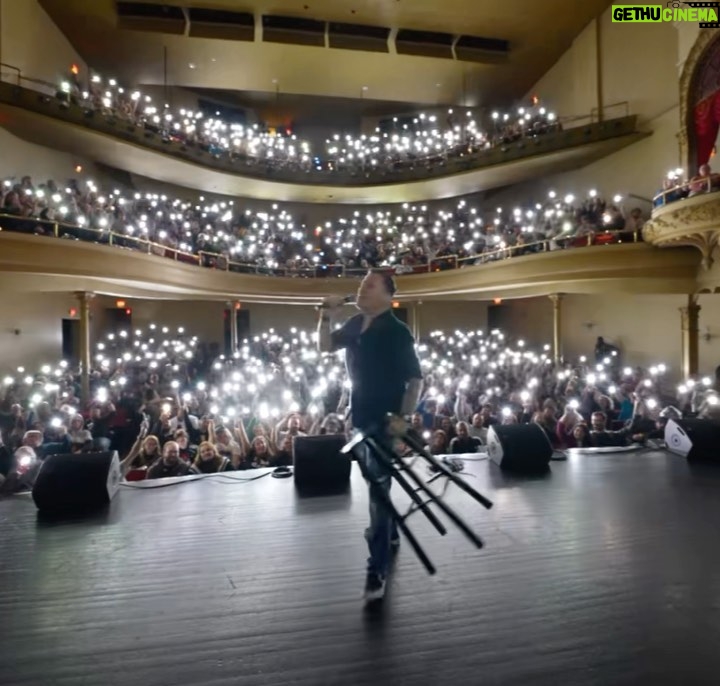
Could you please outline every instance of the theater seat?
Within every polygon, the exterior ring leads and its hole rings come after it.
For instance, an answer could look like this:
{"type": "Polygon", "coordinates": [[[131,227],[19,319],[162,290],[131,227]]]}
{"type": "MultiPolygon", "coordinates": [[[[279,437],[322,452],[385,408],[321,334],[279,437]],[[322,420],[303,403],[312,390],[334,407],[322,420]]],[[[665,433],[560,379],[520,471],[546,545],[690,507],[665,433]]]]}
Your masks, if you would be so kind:
{"type": "Polygon", "coordinates": [[[594,238],[594,244],[598,245],[609,244],[615,242],[615,234],[612,232],[605,232],[597,234],[594,238]]]}

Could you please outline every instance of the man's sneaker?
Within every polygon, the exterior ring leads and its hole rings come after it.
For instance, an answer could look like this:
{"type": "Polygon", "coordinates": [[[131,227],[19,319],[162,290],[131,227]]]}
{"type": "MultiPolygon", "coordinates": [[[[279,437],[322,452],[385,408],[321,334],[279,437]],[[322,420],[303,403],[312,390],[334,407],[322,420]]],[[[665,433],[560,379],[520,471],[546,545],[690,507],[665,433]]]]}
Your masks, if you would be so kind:
{"type": "Polygon", "coordinates": [[[390,542],[390,546],[391,554],[395,555],[399,551],[400,545],[400,539],[398,536],[397,538],[393,538],[390,542]]]}
{"type": "Polygon", "coordinates": [[[381,600],[384,596],[385,590],[385,579],[380,575],[373,573],[368,573],[367,575],[364,594],[364,598],[367,603],[381,600]]]}

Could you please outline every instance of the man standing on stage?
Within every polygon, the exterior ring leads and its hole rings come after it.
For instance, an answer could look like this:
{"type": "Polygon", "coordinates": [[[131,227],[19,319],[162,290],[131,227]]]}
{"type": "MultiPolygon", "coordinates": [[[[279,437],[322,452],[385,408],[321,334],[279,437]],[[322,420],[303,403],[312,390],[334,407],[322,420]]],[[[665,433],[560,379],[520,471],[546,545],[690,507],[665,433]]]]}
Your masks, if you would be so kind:
{"type": "MultiPolygon", "coordinates": [[[[351,385],[351,417],[354,430],[364,431],[383,425],[387,412],[407,416],[415,412],[422,385],[422,373],[414,346],[414,340],[408,327],[397,319],[392,312],[392,300],[397,288],[389,273],[371,271],[364,278],[357,293],[356,306],[361,312],[347,320],[341,328],[332,331],[331,323],[345,299],[335,296],[327,297],[323,303],[318,330],[318,344],[321,352],[333,352],[345,348],[346,365],[351,385]]],[[[390,565],[392,552],[399,544],[398,532],[390,514],[381,504],[382,493],[389,496],[391,478],[366,448],[364,461],[372,480],[370,484],[370,525],[365,534],[369,550],[365,597],[367,602],[379,600],[384,596],[386,576],[390,565]]]]}

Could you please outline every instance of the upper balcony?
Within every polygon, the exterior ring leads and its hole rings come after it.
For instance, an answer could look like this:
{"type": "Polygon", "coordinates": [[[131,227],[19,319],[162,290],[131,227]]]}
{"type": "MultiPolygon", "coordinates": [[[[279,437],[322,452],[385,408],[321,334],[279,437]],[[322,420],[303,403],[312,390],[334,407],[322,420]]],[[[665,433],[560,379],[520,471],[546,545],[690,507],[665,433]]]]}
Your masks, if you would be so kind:
{"type": "Polygon", "coordinates": [[[20,138],[86,157],[160,181],[220,194],[262,199],[319,203],[377,204],[420,201],[451,197],[516,183],[581,167],[650,135],[636,130],[636,117],[630,115],[554,131],[510,143],[438,160],[432,165],[407,166],[390,172],[304,171],[288,167],[272,168],[225,155],[219,156],[203,148],[173,139],[155,128],[142,126],[121,118],[104,116],[101,112],[59,100],[47,91],[54,88],[52,84],[39,84],[46,92],[0,81],[0,116],[4,127],[20,138]]]}

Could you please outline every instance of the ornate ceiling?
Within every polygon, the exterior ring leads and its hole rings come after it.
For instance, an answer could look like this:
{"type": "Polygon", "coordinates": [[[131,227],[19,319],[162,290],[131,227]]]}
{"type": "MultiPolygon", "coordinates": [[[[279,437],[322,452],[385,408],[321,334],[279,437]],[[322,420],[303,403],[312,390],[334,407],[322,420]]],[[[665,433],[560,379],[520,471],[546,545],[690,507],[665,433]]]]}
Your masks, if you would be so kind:
{"type": "MultiPolygon", "coordinates": [[[[167,47],[169,84],[177,86],[348,98],[396,102],[432,105],[449,104],[472,106],[495,105],[522,97],[566,50],[581,30],[610,4],[607,0],[508,0],[480,3],[475,0],[308,0],[175,0],[178,6],[251,13],[255,22],[254,40],[225,40],[119,29],[115,0],[40,0],[43,6],[90,66],[134,84],[162,84],[164,80],[163,55],[167,47]],[[268,15],[389,28],[391,49],[387,53],[302,45],[286,45],[262,40],[262,15],[268,15]],[[489,54],[485,62],[398,54],[394,43],[398,30],[443,32],[455,40],[461,35],[508,41],[509,53],[500,60],[489,54]]],[[[181,31],[190,34],[189,24],[181,31]]]]}

